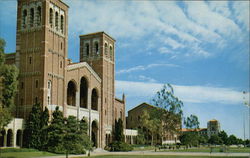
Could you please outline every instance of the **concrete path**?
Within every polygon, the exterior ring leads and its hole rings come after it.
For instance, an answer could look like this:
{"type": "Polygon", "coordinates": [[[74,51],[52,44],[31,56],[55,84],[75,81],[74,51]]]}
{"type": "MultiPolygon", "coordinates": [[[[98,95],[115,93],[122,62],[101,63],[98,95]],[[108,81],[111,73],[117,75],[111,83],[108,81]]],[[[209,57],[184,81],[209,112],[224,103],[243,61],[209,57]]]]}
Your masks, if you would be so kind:
{"type": "MultiPolygon", "coordinates": [[[[91,156],[106,155],[141,155],[160,155],[164,156],[171,155],[178,156],[176,155],[185,156],[214,156],[231,157],[240,156],[244,157],[248,157],[250,158],[250,153],[213,153],[197,152],[163,152],[145,151],[132,151],[130,152],[100,152],[96,153],[96,152],[91,153],[91,156]]],[[[87,157],[86,153],[85,155],[70,155],[69,158],[82,157],[87,157]]],[[[59,156],[41,157],[44,158],[65,158],[65,154],[64,156],[59,156]]]]}

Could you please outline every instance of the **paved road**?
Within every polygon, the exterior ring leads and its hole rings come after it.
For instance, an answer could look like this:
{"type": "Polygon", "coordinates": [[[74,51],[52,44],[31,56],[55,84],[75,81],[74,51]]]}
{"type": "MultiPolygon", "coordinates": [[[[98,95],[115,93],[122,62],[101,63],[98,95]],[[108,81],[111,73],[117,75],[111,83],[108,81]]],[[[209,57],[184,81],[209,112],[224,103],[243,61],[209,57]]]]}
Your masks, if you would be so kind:
{"type": "MultiPolygon", "coordinates": [[[[145,151],[132,151],[130,152],[97,152],[91,153],[92,156],[97,155],[163,155],[161,156],[168,155],[172,155],[189,156],[216,156],[231,157],[240,156],[244,157],[248,157],[250,158],[250,153],[213,153],[197,152],[163,152],[145,151]]],[[[87,157],[86,153],[85,155],[70,155],[69,158],[80,157],[87,157]]],[[[65,158],[65,156],[51,156],[49,157],[41,157],[44,158],[65,158]]]]}

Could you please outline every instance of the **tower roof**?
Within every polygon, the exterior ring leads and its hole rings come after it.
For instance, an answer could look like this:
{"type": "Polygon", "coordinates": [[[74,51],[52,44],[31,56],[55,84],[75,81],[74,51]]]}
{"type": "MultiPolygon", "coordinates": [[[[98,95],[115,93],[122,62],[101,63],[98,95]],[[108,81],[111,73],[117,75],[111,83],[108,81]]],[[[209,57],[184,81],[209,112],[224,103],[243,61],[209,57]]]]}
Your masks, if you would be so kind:
{"type": "Polygon", "coordinates": [[[114,41],[117,41],[115,39],[103,31],[99,31],[101,32],[96,32],[87,34],[79,35],[79,37],[91,36],[100,34],[104,34],[110,38],[114,41]]]}

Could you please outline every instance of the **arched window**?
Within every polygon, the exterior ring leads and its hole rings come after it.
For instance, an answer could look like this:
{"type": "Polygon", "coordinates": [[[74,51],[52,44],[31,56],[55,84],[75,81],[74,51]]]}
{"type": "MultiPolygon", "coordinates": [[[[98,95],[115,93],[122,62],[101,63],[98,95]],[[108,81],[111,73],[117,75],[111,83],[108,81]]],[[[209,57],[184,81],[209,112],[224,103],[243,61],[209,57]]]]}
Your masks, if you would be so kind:
{"type": "Polygon", "coordinates": [[[48,105],[51,105],[51,101],[52,87],[52,83],[49,79],[48,84],[48,90],[47,97],[48,101],[47,99],[48,102],[48,105]]]}
{"type": "Polygon", "coordinates": [[[69,81],[67,89],[67,104],[72,106],[76,106],[76,86],[74,82],[73,81],[69,81]]]}
{"type": "Polygon", "coordinates": [[[41,7],[39,5],[37,8],[37,25],[41,25],[41,7]]]}
{"type": "Polygon", "coordinates": [[[108,46],[106,42],[105,44],[105,54],[109,53],[108,52],[108,46]]]}
{"type": "Polygon", "coordinates": [[[98,97],[97,90],[95,89],[92,90],[91,101],[91,109],[94,110],[98,110],[98,97]]]}
{"type": "Polygon", "coordinates": [[[80,107],[85,108],[87,108],[87,105],[88,101],[87,103],[88,95],[88,83],[86,79],[87,78],[82,77],[81,79],[80,88],[80,107]]]}
{"type": "Polygon", "coordinates": [[[99,47],[98,42],[95,42],[94,46],[95,50],[95,53],[98,54],[99,54],[99,47]]]}
{"type": "Polygon", "coordinates": [[[34,25],[34,8],[31,8],[30,11],[30,27],[33,27],[34,25]]]}
{"type": "Polygon", "coordinates": [[[89,56],[89,43],[86,43],[85,46],[86,55],[89,56]]]}
{"type": "Polygon", "coordinates": [[[111,60],[113,56],[113,49],[111,45],[110,47],[110,56],[111,60]]]}
{"type": "Polygon", "coordinates": [[[61,28],[61,33],[65,32],[63,31],[64,29],[64,18],[62,14],[61,17],[61,26],[60,30],[61,28]]]}
{"type": "Polygon", "coordinates": [[[53,10],[54,9],[50,8],[50,16],[49,21],[51,28],[53,25],[53,10]]]}
{"type": "Polygon", "coordinates": [[[22,27],[25,29],[27,26],[27,10],[23,10],[22,21],[22,27]]]}
{"type": "Polygon", "coordinates": [[[58,15],[59,17],[58,12],[56,12],[55,15],[55,26],[57,31],[58,29],[58,21],[59,23],[58,18],[59,18],[58,15]]]}

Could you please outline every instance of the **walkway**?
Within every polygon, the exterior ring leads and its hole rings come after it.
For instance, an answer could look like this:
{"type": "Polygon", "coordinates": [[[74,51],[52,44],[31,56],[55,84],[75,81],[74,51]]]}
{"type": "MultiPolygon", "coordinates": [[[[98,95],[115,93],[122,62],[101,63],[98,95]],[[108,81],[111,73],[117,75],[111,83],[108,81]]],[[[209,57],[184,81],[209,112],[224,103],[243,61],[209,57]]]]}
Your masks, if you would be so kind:
{"type": "MultiPolygon", "coordinates": [[[[166,155],[171,155],[178,156],[176,155],[183,156],[218,156],[231,157],[240,156],[245,157],[249,156],[250,158],[250,153],[213,153],[197,152],[163,152],[145,151],[132,151],[130,152],[95,152],[91,153],[91,156],[104,155],[162,155],[162,156],[166,155]]],[[[80,157],[87,157],[86,153],[85,155],[70,155],[69,158],[80,157]]],[[[65,156],[51,156],[49,157],[40,157],[43,158],[65,158],[65,156]]]]}

